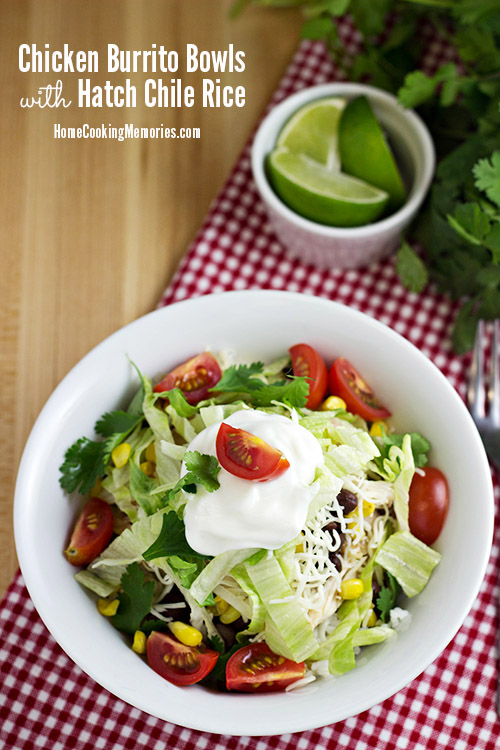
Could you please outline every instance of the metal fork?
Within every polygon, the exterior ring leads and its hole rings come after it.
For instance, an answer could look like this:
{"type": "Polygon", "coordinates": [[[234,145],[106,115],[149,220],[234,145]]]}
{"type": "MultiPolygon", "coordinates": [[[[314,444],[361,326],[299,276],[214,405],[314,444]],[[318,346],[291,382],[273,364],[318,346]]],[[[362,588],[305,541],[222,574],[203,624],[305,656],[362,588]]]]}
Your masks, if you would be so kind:
{"type": "Polygon", "coordinates": [[[470,372],[470,377],[467,392],[467,399],[469,410],[480,434],[489,457],[496,469],[500,472],[500,369],[499,365],[500,339],[500,320],[494,320],[493,342],[489,375],[486,375],[485,368],[484,346],[486,337],[485,320],[480,320],[477,327],[470,372]]]}
{"type": "MultiPolygon", "coordinates": [[[[474,346],[467,392],[468,407],[480,434],[490,460],[500,473],[500,379],[499,356],[500,320],[494,320],[493,341],[489,374],[485,374],[484,353],[484,347],[486,335],[485,328],[485,321],[480,320],[477,327],[474,346]]],[[[496,708],[497,714],[500,718],[500,683],[497,683],[496,700],[496,708]]],[[[497,642],[497,648],[500,653],[500,633],[497,642]]]]}

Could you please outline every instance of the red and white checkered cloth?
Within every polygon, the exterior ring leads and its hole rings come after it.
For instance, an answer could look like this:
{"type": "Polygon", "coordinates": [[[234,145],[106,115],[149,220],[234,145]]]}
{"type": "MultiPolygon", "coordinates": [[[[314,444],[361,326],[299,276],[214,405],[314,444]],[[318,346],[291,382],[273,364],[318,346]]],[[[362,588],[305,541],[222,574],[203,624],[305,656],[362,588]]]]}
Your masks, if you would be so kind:
{"type": "MultiPolygon", "coordinates": [[[[352,750],[384,749],[492,750],[500,747],[500,724],[495,711],[497,668],[496,657],[498,548],[495,544],[482,588],[469,616],[451,644],[423,674],[389,700],[343,722],[299,734],[259,738],[222,736],[202,733],[166,723],[118,700],[81,671],[59,648],[39,618],[18,574],[0,606],[0,748],[8,750],[100,750],[244,750],[281,750],[348,747],[352,750]]],[[[331,298],[366,312],[397,330],[429,356],[463,395],[466,361],[454,356],[450,348],[450,331],[457,307],[431,289],[422,295],[409,294],[399,283],[392,260],[349,272],[319,270],[287,258],[271,231],[251,179],[248,145],[161,301],[166,304],[197,295],[234,289],[261,288],[284,289],[331,298]]],[[[298,89],[340,77],[321,43],[302,42],[270,106],[298,89]]],[[[437,40],[431,40],[423,67],[433,68],[452,54],[437,40]]],[[[341,27],[348,50],[355,52],[358,41],[350,26],[341,27]]]]}

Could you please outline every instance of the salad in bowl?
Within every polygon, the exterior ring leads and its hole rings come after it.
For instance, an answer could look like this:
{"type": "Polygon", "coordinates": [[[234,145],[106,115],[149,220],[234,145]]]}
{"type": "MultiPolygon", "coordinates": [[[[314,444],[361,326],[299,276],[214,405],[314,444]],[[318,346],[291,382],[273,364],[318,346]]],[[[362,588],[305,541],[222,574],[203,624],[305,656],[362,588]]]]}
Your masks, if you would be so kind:
{"type": "Polygon", "coordinates": [[[440,654],[462,624],[477,595],[487,563],[493,530],[493,497],[489,467],[478,433],[458,393],[433,364],[398,333],[351,308],[309,295],[259,290],[202,296],[153,312],[117,331],[86,355],[59,384],[35,422],[19,468],[14,509],[16,545],[23,576],[35,607],[55,639],[77,665],[118,698],[154,716],[203,731],[245,736],[281,734],[319,727],[362,712],[406,686],[440,654]],[[393,414],[362,413],[332,371],[344,372],[346,359],[370,385],[380,404],[393,414]],[[438,493],[438,469],[447,479],[450,502],[444,525],[436,540],[421,533],[439,531],[422,507],[421,494],[438,493]],[[261,482],[236,475],[247,466],[240,448],[264,447],[261,482]],[[190,648],[203,652],[206,675],[193,685],[180,686],[166,679],[167,660],[178,676],[196,677],[198,657],[190,648]],[[210,391],[203,393],[203,372],[187,387],[184,364],[203,356],[210,391]],[[249,672],[271,666],[280,688],[263,693],[262,680],[249,672]],[[319,354],[305,370],[290,351],[302,342],[319,354]],[[232,516],[198,515],[227,496],[232,516]],[[396,564],[409,558],[415,578],[405,580],[396,564]],[[80,515],[89,535],[84,545],[75,530],[80,515]],[[160,674],[147,662],[149,649],[160,657],[160,674]],[[418,550],[419,564],[404,546],[410,539],[418,550]],[[339,587],[354,580],[351,600],[339,587]],[[94,533],[104,512],[104,537],[94,533]],[[430,564],[422,571],[421,544],[430,564]],[[208,353],[218,364],[206,368],[208,353]]]}
{"type": "Polygon", "coordinates": [[[65,551],[69,563],[83,568],[75,575],[78,582],[97,595],[97,610],[129,638],[132,650],[143,656],[154,671],[177,687],[201,683],[213,689],[256,693],[294,690],[324,677],[341,676],[354,668],[360,648],[387,640],[410,622],[403,600],[421,593],[442,555],[431,547],[440,534],[448,509],[448,484],[440,469],[427,466],[430,443],[418,433],[396,433],[391,426],[391,415],[351,362],[340,356],[328,368],[322,354],[306,343],[297,343],[272,362],[230,363],[226,353],[202,352],[174,368],[156,383],[138,370],[141,385],[126,410],[105,413],[95,424],[100,440],[78,439],[66,452],[59,481],[65,490],[89,495],[65,551]]]}

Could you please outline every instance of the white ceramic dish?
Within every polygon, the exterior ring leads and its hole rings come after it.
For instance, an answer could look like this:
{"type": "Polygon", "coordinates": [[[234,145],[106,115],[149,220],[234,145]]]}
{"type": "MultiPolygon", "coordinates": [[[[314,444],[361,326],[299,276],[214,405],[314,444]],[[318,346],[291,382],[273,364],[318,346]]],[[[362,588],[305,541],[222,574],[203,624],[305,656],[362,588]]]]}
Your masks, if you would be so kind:
{"type": "Polygon", "coordinates": [[[368,85],[351,83],[329,83],[305,89],[289,97],[272,109],[260,125],[253,143],[251,160],[254,179],[276,234],[289,255],[321,267],[334,268],[355,268],[380,260],[396,249],[402,232],[414,218],[422,203],[432,180],[435,164],[434,146],[428,131],[420,117],[410,110],[405,110],[392,95],[368,85]],[[363,94],[368,97],[379,120],[390,138],[408,188],[408,198],[402,208],[386,218],[369,225],[351,228],[332,227],[319,224],[300,216],[285,205],[270,186],[265,170],[265,159],[274,147],[282,127],[298,109],[314,100],[329,97],[341,97],[350,99],[363,94]]]}
{"type": "Polygon", "coordinates": [[[15,499],[15,536],[22,571],[31,596],[45,624],[68,655],[87,673],[119,698],[155,716],[190,728],[231,735],[266,735],[294,732],[333,723],[358,713],[394,694],[419,674],[439,655],[463,622],[477,594],[489,555],[493,524],[493,500],[490,471],[480,438],[462,401],[446,379],[416,348],[390,329],[363,314],[327,300],[287,292],[251,291],[201,297],[156,311],[121,329],[90,352],[61,382],[42,411],[28,440],[20,467],[15,499]],[[62,552],[78,509],[78,500],[67,497],[58,487],[58,468],[67,447],[81,435],[92,436],[94,423],[103,412],[126,404],[138,383],[128,360],[127,355],[146,373],[158,375],[204,349],[235,348],[244,358],[270,360],[301,340],[318,348],[329,361],[340,354],[352,360],[394,412],[399,429],[419,430],[433,442],[432,460],[446,473],[450,486],[452,507],[437,546],[444,556],[423,593],[409,603],[412,625],[398,637],[364,651],[355,670],[339,679],[318,681],[301,692],[254,695],[214,693],[200,687],[178,688],[161,679],[132,650],[106,619],[99,614],[92,599],[73,579],[74,570],[66,561],[62,552]]]}

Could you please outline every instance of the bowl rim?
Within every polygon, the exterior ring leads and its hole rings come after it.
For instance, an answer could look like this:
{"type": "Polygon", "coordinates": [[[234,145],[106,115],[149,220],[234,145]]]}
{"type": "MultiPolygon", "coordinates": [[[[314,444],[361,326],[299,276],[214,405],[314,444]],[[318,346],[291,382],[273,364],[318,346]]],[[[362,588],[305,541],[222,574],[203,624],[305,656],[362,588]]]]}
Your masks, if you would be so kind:
{"type": "MultiPolygon", "coordinates": [[[[40,617],[59,645],[78,666],[113,695],[156,717],[196,730],[236,736],[263,736],[303,731],[331,724],[362,712],[390,697],[403,688],[429,666],[450,642],[463,623],[477,596],[486,571],[493,533],[494,501],[490,470],[484,449],[471,417],[458,393],[441,371],[413,344],[390,327],[362,312],[325,298],[278,290],[241,290],[195,297],[159,309],[139,318],[111,334],[85,355],[66,375],[52,393],[37,419],[26,444],[21,461],[15,490],[14,513],[15,539],[20,565],[27,588],[40,617]],[[229,304],[253,305],[260,300],[279,301],[288,300],[293,304],[303,304],[317,306],[319,314],[342,309],[342,313],[363,320],[368,330],[382,330],[406,350],[426,361],[426,368],[431,368],[455,401],[456,406],[470,422],[477,449],[477,458],[482,465],[484,479],[489,476],[487,514],[484,521],[490,543],[485,545],[468,598],[460,602],[457,610],[459,614],[453,624],[441,638],[428,649],[425,662],[395,681],[390,692],[378,697],[371,696],[361,701],[355,712],[333,718],[332,707],[320,717],[310,719],[299,712],[288,711],[286,722],[275,724],[274,718],[264,711],[256,717],[255,712],[241,731],[233,725],[234,731],[225,731],[223,725],[226,718],[215,715],[200,721],[191,711],[175,716],[153,712],[144,700],[134,694],[133,702],[128,693],[110,677],[88,667],[78,650],[78,645],[60,625],[57,614],[39,592],[36,581],[43,580],[41,567],[31,562],[23,540],[26,535],[24,506],[31,487],[28,466],[37,466],[33,456],[37,450],[37,442],[43,439],[45,424],[49,419],[53,408],[59,407],[64,391],[87,365],[95,359],[111,340],[126,336],[128,332],[157,317],[181,314],[186,306],[198,307],[198,314],[208,315],[211,306],[219,304],[222,297],[229,304]],[[263,731],[252,731],[257,723],[263,731]]],[[[251,696],[249,700],[256,701],[260,696],[251,696]]]]}
{"type": "Polygon", "coordinates": [[[392,94],[367,84],[342,82],[332,82],[305,88],[287,97],[271,109],[262,121],[256,132],[251,149],[251,165],[254,179],[257,189],[265,203],[283,218],[299,228],[327,238],[366,238],[392,231],[408,222],[417,211],[429,188],[434,173],[436,160],[434,144],[426,125],[417,113],[403,108],[392,94]],[[264,159],[268,151],[266,144],[269,132],[278,126],[279,130],[291,116],[302,106],[314,100],[337,95],[351,97],[363,94],[376,103],[382,103],[389,106],[401,119],[405,119],[414,134],[419,140],[424,156],[421,175],[419,181],[414,183],[411,196],[400,209],[389,216],[373,223],[356,227],[337,227],[320,224],[299,215],[284,204],[271,187],[264,168],[264,159]]]}

